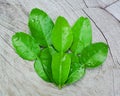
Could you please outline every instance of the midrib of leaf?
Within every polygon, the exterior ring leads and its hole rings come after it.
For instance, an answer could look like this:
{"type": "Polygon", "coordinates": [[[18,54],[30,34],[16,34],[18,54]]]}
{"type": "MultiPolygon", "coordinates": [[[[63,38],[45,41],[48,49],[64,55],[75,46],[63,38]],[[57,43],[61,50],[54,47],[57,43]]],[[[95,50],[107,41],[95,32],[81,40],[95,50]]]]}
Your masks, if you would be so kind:
{"type": "Polygon", "coordinates": [[[63,45],[62,47],[63,41],[63,35],[62,37],[63,33],[62,31],[61,33],[60,37],[61,35],[61,41],[60,39],[61,43],[60,41],[61,47],[61,53],[63,50],[63,45]]]}
{"type": "Polygon", "coordinates": [[[59,76],[59,88],[61,88],[61,84],[62,74],[62,59],[63,53],[61,51],[60,57],[61,61],[60,59],[60,63],[59,76]]]}

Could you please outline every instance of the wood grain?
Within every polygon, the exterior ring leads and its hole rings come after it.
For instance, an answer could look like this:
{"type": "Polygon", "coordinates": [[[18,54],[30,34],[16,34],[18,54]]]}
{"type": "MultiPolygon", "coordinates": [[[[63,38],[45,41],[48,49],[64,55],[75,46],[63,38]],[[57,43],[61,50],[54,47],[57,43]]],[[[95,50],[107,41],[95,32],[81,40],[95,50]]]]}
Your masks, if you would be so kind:
{"type": "Polygon", "coordinates": [[[0,0],[0,96],[120,96],[120,40],[120,21],[119,23],[120,17],[119,11],[120,9],[120,4],[119,0],[0,0]],[[83,16],[89,17],[91,21],[92,25],[93,33],[93,42],[96,42],[101,41],[106,42],[109,46],[109,52],[107,60],[104,63],[101,67],[92,70],[92,69],[87,70],[85,77],[83,79],[72,85],[64,87],[62,90],[58,90],[54,85],[44,82],[43,80],[38,77],[34,70],[33,63],[35,62],[32,62],[26,61],[22,59],[15,53],[13,48],[11,44],[11,38],[14,33],[18,31],[23,31],[27,33],[29,32],[28,25],[27,27],[28,17],[29,13],[31,9],[36,7],[42,9],[48,13],[54,21],[56,20],[57,16],[61,15],[62,16],[63,16],[68,20],[71,25],[76,21],[78,17],[83,16]]]}
{"type": "Polygon", "coordinates": [[[117,18],[120,22],[120,1],[115,2],[117,3],[112,4],[112,5],[107,7],[106,10],[111,13],[115,18],[116,16],[116,20],[117,18]]]}
{"type": "Polygon", "coordinates": [[[87,3],[86,4],[89,8],[92,7],[99,7],[104,8],[108,6],[113,4],[119,0],[83,0],[87,3]]]}

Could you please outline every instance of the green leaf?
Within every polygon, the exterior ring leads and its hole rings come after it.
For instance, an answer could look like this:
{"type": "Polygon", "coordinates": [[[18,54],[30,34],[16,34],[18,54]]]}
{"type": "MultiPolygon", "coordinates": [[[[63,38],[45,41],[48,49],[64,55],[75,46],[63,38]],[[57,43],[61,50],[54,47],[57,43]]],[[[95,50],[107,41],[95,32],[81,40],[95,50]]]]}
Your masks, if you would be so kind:
{"type": "Polygon", "coordinates": [[[71,47],[72,52],[74,52],[76,54],[80,54],[83,49],[84,48],[92,43],[92,30],[90,22],[88,18],[80,17],[75,23],[72,28],[73,36],[73,43],[71,47]]]}
{"type": "Polygon", "coordinates": [[[48,82],[50,82],[50,81],[46,73],[45,72],[43,65],[40,59],[41,58],[37,58],[37,59],[34,64],[34,68],[37,74],[44,80],[48,82]]]}
{"type": "Polygon", "coordinates": [[[50,49],[46,48],[42,50],[40,55],[39,58],[38,57],[34,64],[34,66],[35,70],[40,77],[44,80],[50,82],[52,82],[52,76],[51,63],[52,57],[49,52],[49,50],[50,49]]]}
{"type": "Polygon", "coordinates": [[[55,25],[52,32],[52,41],[53,45],[57,51],[62,52],[63,52],[67,51],[70,46],[71,46],[73,38],[71,28],[67,21],[64,17],[59,16],[56,21],[55,25]]]}
{"type": "Polygon", "coordinates": [[[52,47],[54,46],[48,46],[50,54],[52,55],[56,53],[56,50],[52,47]]]}
{"type": "Polygon", "coordinates": [[[53,28],[54,24],[50,17],[43,11],[37,8],[36,8],[32,9],[32,10],[29,16],[29,20],[28,25],[31,32],[31,34],[41,46],[48,47],[46,46],[51,45],[51,32],[53,28]]]}
{"type": "Polygon", "coordinates": [[[12,43],[17,54],[24,59],[29,60],[35,60],[39,54],[40,53],[40,49],[38,43],[35,43],[37,42],[33,39],[35,38],[33,38],[29,35],[25,33],[21,32],[20,32],[16,33],[16,34],[12,36],[12,43]]]}
{"type": "Polygon", "coordinates": [[[46,48],[42,50],[40,56],[41,61],[44,67],[44,69],[46,73],[50,80],[51,82],[52,80],[52,73],[51,66],[52,60],[52,56],[49,51],[49,48],[46,48]]]}
{"type": "Polygon", "coordinates": [[[104,44],[106,43],[99,42],[97,43],[95,43],[88,46],[84,49],[83,50],[81,54],[80,61],[81,63],[86,65],[86,67],[91,68],[97,67],[98,66],[102,64],[106,59],[108,51],[108,45],[104,44]]]}
{"type": "Polygon", "coordinates": [[[85,72],[85,67],[83,63],[82,65],[79,61],[79,57],[77,55],[73,54],[71,55],[72,57],[70,58],[72,58],[71,62],[71,66],[69,76],[67,81],[66,84],[72,84],[79,80],[84,76],[85,72]]]}
{"type": "Polygon", "coordinates": [[[61,88],[63,84],[64,84],[67,79],[69,74],[71,61],[71,56],[70,58],[69,54],[65,54],[57,53],[53,55],[52,58],[52,73],[54,82],[60,87],[58,88],[61,88]]]}

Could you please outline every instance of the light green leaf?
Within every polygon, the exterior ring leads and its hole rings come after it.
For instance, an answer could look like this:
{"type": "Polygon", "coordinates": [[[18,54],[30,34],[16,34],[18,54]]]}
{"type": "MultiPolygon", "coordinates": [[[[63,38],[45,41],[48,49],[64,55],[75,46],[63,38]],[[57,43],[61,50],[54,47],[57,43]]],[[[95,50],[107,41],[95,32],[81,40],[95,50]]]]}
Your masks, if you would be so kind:
{"type": "Polygon", "coordinates": [[[17,54],[24,59],[29,60],[35,60],[39,54],[40,53],[40,49],[38,43],[35,43],[37,42],[33,39],[35,38],[33,38],[29,35],[25,33],[21,32],[20,32],[16,33],[16,34],[12,36],[12,44],[17,54]]]}
{"type": "Polygon", "coordinates": [[[71,46],[73,38],[71,28],[67,21],[64,17],[59,16],[56,21],[55,25],[52,32],[52,41],[53,45],[57,51],[62,52],[63,52],[67,51],[70,46],[71,46]]]}
{"type": "Polygon", "coordinates": [[[73,43],[71,47],[72,52],[76,54],[80,54],[83,49],[84,48],[92,43],[92,30],[90,22],[88,18],[80,17],[75,23],[72,28],[73,36],[73,43]]]}
{"type": "Polygon", "coordinates": [[[97,43],[95,43],[90,45],[83,49],[82,53],[81,54],[80,61],[81,63],[86,65],[86,67],[91,68],[92,68],[96,67],[100,65],[106,60],[108,51],[108,45],[104,44],[106,43],[99,42],[97,43]]]}
{"type": "Polygon", "coordinates": [[[48,47],[46,46],[51,45],[51,32],[53,28],[54,24],[50,17],[43,11],[37,8],[36,8],[32,9],[32,10],[29,16],[29,20],[28,25],[31,32],[31,34],[41,46],[48,47]]]}
{"type": "Polygon", "coordinates": [[[57,53],[53,55],[52,58],[52,69],[53,79],[55,83],[60,87],[58,88],[61,88],[63,84],[64,84],[68,77],[70,69],[71,59],[69,55],[70,54],[65,54],[57,53]]]}

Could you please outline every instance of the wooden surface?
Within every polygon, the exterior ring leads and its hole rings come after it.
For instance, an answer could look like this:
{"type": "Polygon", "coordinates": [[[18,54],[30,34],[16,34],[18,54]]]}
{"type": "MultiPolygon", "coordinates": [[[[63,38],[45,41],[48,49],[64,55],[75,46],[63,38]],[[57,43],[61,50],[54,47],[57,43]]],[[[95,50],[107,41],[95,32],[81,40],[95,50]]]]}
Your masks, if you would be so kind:
{"type": "Polygon", "coordinates": [[[120,1],[118,0],[0,0],[0,96],[120,96],[120,1]],[[46,83],[38,77],[34,70],[33,63],[33,62],[26,61],[20,58],[14,51],[11,44],[11,38],[14,33],[18,31],[24,31],[28,33],[29,32],[27,24],[28,20],[28,15],[31,9],[37,7],[41,9],[42,9],[48,13],[55,22],[56,18],[56,17],[60,15],[65,16],[70,23],[72,25],[78,17],[83,16],[89,17],[91,21],[92,25],[93,33],[93,42],[98,41],[102,41],[108,43],[109,47],[110,47],[108,57],[107,59],[101,67],[91,70],[87,70],[85,77],[81,80],[73,85],[67,86],[61,90],[58,90],[54,85],[46,83]]]}

